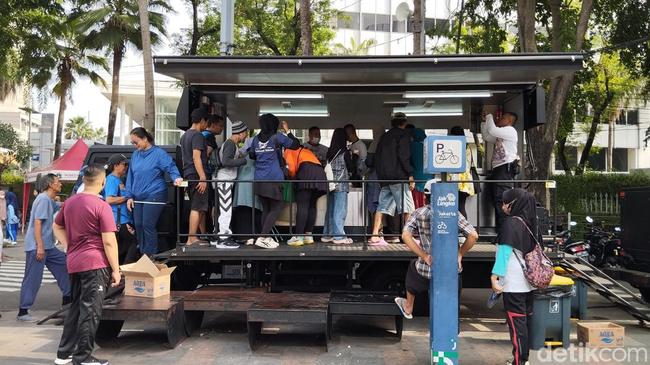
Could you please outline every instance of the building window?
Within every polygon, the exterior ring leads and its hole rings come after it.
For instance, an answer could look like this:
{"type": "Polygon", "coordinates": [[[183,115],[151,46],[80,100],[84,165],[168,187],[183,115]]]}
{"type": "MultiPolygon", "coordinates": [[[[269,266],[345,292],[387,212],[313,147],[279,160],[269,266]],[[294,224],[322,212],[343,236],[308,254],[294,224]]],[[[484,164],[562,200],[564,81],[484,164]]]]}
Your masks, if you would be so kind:
{"type": "Polygon", "coordinates": [[[627,124],[630,125],[638,125],[639,123],[639,110],[637,109],[635,110],[628,110],[627,113],[627,124]]]}
{"type": "Polygon", "coordinates": [[[588,163],[588,168],[595,171],[606,171],[606,160],[607,148],[600,148],[597,152],[593,152],[589,154],[588,163]]]}
{"type": "Polygon", "coordinates": [[[362,15],[362,29],[368,31],[374,31],[376,30],[375,25],[376,27],[376,23],[375,14],[370,14],[366,13],[362,15]]]}
{"type": "Polygon", "coordinates": [[[405,33],[406,31],[406,21],[402,21],[396,20],[395,16],[392,16],[393,28],[393,30],[391,31],[398,33],[405,33]]]}
{"type": "MultiPolygon", "coordinates": [[[[565,146],[565,156],[567,163],[568,167],[573,170],[577,165],[577,147],[573,146],[565,146]]],[[[564,168],[561,163],[559,154],[556,153],[555,158],[555,171],[564,171],[564,168]]]]}
{"type": "Polygon", "coordinates": [[[628,149],[622,148],[615,148],[613,152],[612,159],[612,164],[613,166],[612,171],[621,172],[628,172],[628,149]]]}
{"type": "Polygon", "coordinates": [[[377,14],[376,19],[376,31],[386,32],[390,32],[390,22],[391,20],[389,15],[385,14],[377,14]]]}

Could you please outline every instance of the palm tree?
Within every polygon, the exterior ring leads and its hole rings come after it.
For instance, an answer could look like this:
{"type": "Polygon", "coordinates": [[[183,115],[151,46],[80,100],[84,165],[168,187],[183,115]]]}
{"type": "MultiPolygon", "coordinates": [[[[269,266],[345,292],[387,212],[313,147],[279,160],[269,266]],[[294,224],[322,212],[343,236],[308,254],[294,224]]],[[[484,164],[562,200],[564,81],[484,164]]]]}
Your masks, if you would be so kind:
{"type": "Polygon", "coordinates": [[[357,43],[353,36],[350,40],[350,47],[346,47],[346,46],[340,43],[335,44],[333,48],[333,53],[337,55],[353,56],[358,55],[368,55],[368,50],[376,44],[376,40],[372,39],[368,39],[361,42],[362,43],[357,43]]]}
{"type": "Polygon", "coordinates": [[[84,139],[92,139],[94,131],[90,124],[86,121],[84,117],[78,116],[69,119],[65,126],[65,138],[69,140],[84,139]]]}
{"type": "Polygon", "coordinates": [[[152,47],[150,31],[150,24],[148,8],[149,4],[149,0],[138,0],[139,13],[143,55],[145,92],[145,112],[143,120],[141,124],[144,128],[148,129],[152,134],[155,134],[155,107],[154,84],[153,76],[152,53],[152,47]]]}
{"type": "MultiPolygon", "coordinates": [[[[111,101],[108,122],[108,129],[106,143],[110,145],[113,144],[119,95],[120,73],[122,62],[126,49],[131,46],[142,50],[142,43],[138,5],[137,0],[78,0],[79,8],[75,21],[78,25],[87,35],[85,42],[86,46],[97,50],[106,49],[112,52],[113,59],[112,66],[112,80],[111,101]]],[[[158,45],[165,34],[164,25],[164,15],[160,12],[156,12],[151,9],[171,10],[166,1],[158,0],[150,0],[148,14],[151,26],[150,32],[152,45],[158,45]]]]}
{"type": "Polygon", "coordinates": [[[46,88],[51,81],[55,82],[52,92],[59,98],[59,108],[55,136],[54,158],[59,158],[61,150],[61,141],[67,101],[71,96],[71,89],[80,77],[88,78],[94,84],[106,87],[106,81],[92,68],[100,68],[108,72],[108,64],[104,57],[89,52],[82,45],[82,40],[85,36],[75,27],[73,22],[62,20],[59,25],[59,31],[55,37],[40,37],[36,35],[28,41],[32,43],[32,48],[39,51],[24,55],[24,64],[30,71],[29,80],[36,88],[46,88]]]}

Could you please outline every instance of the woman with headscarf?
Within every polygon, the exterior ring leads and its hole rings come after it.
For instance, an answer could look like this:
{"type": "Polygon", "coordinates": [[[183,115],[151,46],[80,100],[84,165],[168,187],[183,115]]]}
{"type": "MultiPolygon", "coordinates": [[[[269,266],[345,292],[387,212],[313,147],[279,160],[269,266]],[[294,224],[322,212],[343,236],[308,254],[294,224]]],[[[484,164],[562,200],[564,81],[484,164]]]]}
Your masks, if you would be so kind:
{"type": "Polygon", "coordinates": [[[502,209],[507,217],[499,232],[496,258],[491,277],[492,289],[497,294],[503,293],[503,299],[507,322],[513,347],[513,360],[508,364],[523,365],[527,363],[529,355],[529,328],[533,307],[533,288],[527,280],[524,273],[525,262],[524,257],[535,248],[536,239],[531,232],[537,232],[536,203],[534,197],[525,190],[518,188],[504,191],[502,209]]]}
{"type": "MultiPolygon", "coordinates": [[[[337,182],[334,191],[329,193],[328,198],[326,214],[322,242],[331,242],[335,244],[351,244],[353,241],[345,236],[344,225],[347,214],[347,201],[349,189],[349,182],[337,182]]],[[[347,148],[347,138],[344,128],[336,128],[333,133],[329,149],[327,155],[327,161],[331,165],[333,174],[334,180],[339,181],[343,181],[348,180],[348,171],[347,166],[350,161],[349,151],[347,148]]]]}
{"type": "Polygon", "coordinates": [[[254,179],[267,182],[254,183],[254,189],[262,204],[262,223],[261,236],[255,240],[255,245],[262,248],[277,248],[279,243],[269,236],[284,206],[283,197],[283,183],[285,175],[286,164],[282,156],[282,148],[297,149],[300,143],[290,132],[288,123],[283,121],[281,125],[279,120],[275,115],[268,113],[259,117],[260,133],[253,139],[249,153],[251,159],[255,160],[255,170],[254,179]],[[278,133],[279,126],[283,129],[284,133],[278,133]]]}
{"type": "Polygon", "coordinates": [[[411,130],[412,138],[410,147],[411,151],[411,163],[414,169],[415,188],[412,192],[413,199],[415,204],[415,208],[417,209],[425,205],[425,200],[424,187],[426,182],[434,177],[430,174],[424,174],[424,141],[426,138],[426,133],[421,128],[415,128],[411,130]]]}

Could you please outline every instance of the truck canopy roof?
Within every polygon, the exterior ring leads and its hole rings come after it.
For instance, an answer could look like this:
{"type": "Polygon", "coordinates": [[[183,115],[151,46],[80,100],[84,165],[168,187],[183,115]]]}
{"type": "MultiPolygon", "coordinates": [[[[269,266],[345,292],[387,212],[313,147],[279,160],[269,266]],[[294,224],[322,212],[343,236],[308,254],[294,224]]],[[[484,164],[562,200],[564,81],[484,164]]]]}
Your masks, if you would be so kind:
{"type": "Polygon", "coordinates": [[[154,63],[156,72],[185,82],[226,107],[229,119],[253,122],[262,112],[272,112],[291,122],[293,126],[306,128],[311,125],[328,126],[352,123],[361,128],[372,128],[380,123],[387,126],[392,112],[405,111],[414,124],[426,128],[447,128],[453,125],[470,126],[471,105],[504,104],[513,96],[534,88],[539,82],[581,69],[583,57],[580,53],[538,53],[531,54],[408,56],[319,57],[211,57],[189,56],[155,56],[154,63]]]}

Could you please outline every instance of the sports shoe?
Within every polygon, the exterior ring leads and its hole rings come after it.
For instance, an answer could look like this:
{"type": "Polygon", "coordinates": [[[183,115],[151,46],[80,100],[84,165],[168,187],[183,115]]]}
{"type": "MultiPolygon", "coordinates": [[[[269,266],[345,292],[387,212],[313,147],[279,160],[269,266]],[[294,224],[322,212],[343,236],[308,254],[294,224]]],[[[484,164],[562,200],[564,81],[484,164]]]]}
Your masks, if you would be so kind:
{"type": "Polygon", "coordinates": [[[217,241],[209,243],[214,247],[220,249],[236,249],[240,247],[240,245],[231,238],[228,238],[224,239],[220,239],[217,241]]]}
{"type": "Polygon", "coordinates": [[[256,239],[253,238],[249,239],[245,241],[245,245],[254,245],[255,241],[255,240],[256,239]]]}
{"type": "Polygon", "coordinates": [[[58,365],[63,365],[70,364],[72,361],[72,355],[71,355],[67,357],[63,356],[59,357],[59,355],[57,355],[57,357],[54,361],[55,364],[58,365]]]}
{"type": "Polygon", "coordinates": [[[17,316],[17,320],[21,322],[29,323],[33,323],[37,321],[35,318],[34,318],[29,314],[24,314],[26,315],[17,316]]]}
{"type": "Polygon", "coordinates": [[[255,242],[255,246],[266,249],[270,249],[277,248],[280,244],[273,239],[269,237],[259,237],[255,242]]]}
{"type": "Polygon", "coordinates": [[[302,246],[304,243],[304,241],[302,237],[300,236],[294,236],[286,242],[290,246],[295,246],[293,247],[302,246]]]}
{"type": "Polygon", "coordinates": [[[329,243],[333,241],[334,240],[333,237],[330,237],[324,236],[322,237],[321,238],[321,242],[325,243],[329,243]]]}
{"type": "Polygon", "coordinates": [[[315,241],[314,240],[313,236],[304,236],[303,239],[303,243],[306,244],[314,244],[315,241]]]}
{"type": "Polygon", "coordinates": [[[349,238],[343,238],[341,239],[336,239],[332,241],[332,243],[337,244],[352,244],[353,242],[353,240],[349,238]]]}
{"type": "Polygon", "coordinates": [[[90,356],[90,357],[80,363],[80,365],[108,365],[110,364],[108,360],[104,360],[98,359],[92,356],[90,356]]]}

